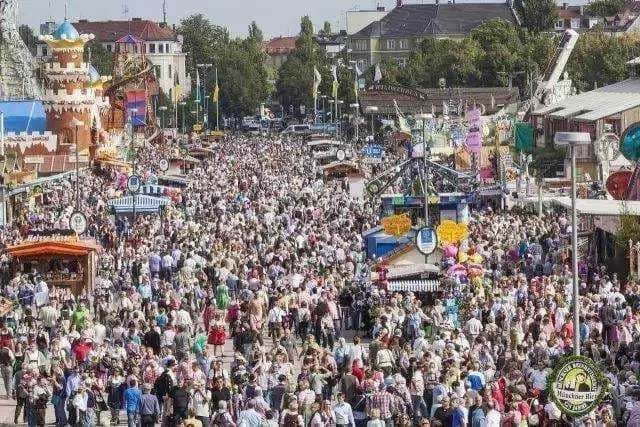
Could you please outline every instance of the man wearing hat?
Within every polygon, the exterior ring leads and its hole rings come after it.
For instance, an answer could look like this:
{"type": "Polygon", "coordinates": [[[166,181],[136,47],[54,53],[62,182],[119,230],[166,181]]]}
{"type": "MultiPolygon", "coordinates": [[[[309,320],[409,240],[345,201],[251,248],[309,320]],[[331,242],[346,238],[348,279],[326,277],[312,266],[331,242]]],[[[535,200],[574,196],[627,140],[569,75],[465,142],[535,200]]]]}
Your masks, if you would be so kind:
{"type": "Polygon", "coordinates": [[[153,427],[158,419],[161,412],[158,399],[154,394],[151,394],[152,386],[148,382],[142,385],[142,394],[140,398],[140,407],[141,427],[153,427]]]}

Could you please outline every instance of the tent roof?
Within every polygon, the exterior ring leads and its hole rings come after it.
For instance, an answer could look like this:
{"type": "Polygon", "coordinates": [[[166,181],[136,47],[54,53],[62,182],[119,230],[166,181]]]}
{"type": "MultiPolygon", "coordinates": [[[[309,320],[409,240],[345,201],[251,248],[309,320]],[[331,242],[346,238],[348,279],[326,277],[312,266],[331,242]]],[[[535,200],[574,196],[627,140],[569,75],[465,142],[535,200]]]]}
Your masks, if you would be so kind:
{"type": "Polygon", "coordinates": [[[57,240],[53,239],[27,240],[21,243],[7,248],[8,253],[17,258],[33,256],[52,255],[85,256],[90,252],[99,250],[100,246],[92,240],[75,240],[71,239],[64,241],[57,240]]]}
{"type": "MultiPolygon", "coordinates": [[[[636,216],[640,216],[640,201],[614,200],[590,199],[576,199],[576,206],[578,213],[590,215],[618,215],[627,214],[636,216]]],[[[571,199],[568,197],[558,197],[553,198],[552,202],[567,209],[571,209],[571,199]]]]}

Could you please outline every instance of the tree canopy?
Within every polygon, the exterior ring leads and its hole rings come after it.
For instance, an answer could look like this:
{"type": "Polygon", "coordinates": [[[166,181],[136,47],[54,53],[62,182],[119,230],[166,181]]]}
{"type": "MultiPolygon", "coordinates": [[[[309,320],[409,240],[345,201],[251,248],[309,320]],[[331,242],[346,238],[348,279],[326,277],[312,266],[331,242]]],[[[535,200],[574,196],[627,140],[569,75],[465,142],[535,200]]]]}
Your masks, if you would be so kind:
{"type": "Polygon", "coordinates": [[[32,28],[27,25],[20,25],[18,29],[19,34],[21,38],[25,44],[32,55],[36,55],[37,45],[38,40],[33,31],[32,28]]]}
{"type": "MultiPolygon", "coordinates": [[[[536,33],[552,29],[557,18],[556,5],[555,0],[527,0],[519,3],[516,9],[524,27],[531,31],[536,33]]],[[[613,0],[605,0],[609,2],[613,0]]]]}

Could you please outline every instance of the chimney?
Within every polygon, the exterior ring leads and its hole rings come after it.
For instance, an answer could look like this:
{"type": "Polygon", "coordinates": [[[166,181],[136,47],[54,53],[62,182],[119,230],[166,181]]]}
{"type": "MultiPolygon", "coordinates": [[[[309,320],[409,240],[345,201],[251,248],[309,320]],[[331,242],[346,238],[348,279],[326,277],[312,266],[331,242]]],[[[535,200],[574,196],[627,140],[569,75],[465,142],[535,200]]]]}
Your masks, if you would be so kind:
{"type": "Polygon", "coordinates": [[[86,19],[81,19],[77,22],[82,23],[86,23],[89,21],[86,19]]]}

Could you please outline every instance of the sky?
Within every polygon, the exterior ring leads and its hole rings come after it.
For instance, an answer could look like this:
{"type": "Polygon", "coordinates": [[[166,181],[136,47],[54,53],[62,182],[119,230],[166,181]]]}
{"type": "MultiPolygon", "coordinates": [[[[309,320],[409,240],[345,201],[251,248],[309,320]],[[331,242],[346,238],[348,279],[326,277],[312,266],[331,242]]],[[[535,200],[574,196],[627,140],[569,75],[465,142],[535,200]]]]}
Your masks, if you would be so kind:
{"type": "MultiPolygon", "coordinates": [[[[347,10],[373,9],[379,3],[389,8],[395,5],[395,0],[209,0],[166,0],[167,20],[171,23],[179,23],[180,19],[196,13],[202,13],[216,24],[227,27],[233,36],[245,36],[250,22],[255,20],[263,32],[266,38],[296,34],[299,30],[300,17],[306,15],[311,16],[317,30],[321,28],[325,20],[331,22],[333,30],[345,28],[345,14],[347,10]]],[[[64,19],[64,5],[67,4],[68,18],[73,21],[78,19],[101,20],[116,20],[140,17],[161,22],[163,0],[19,0],[20,4],[20,14],[21,24],[26,24],[38,31],[40,23],[53,19],[56,23],[64,19]],[[130,11],[124,14],[125,6],[130,11]]]]}

